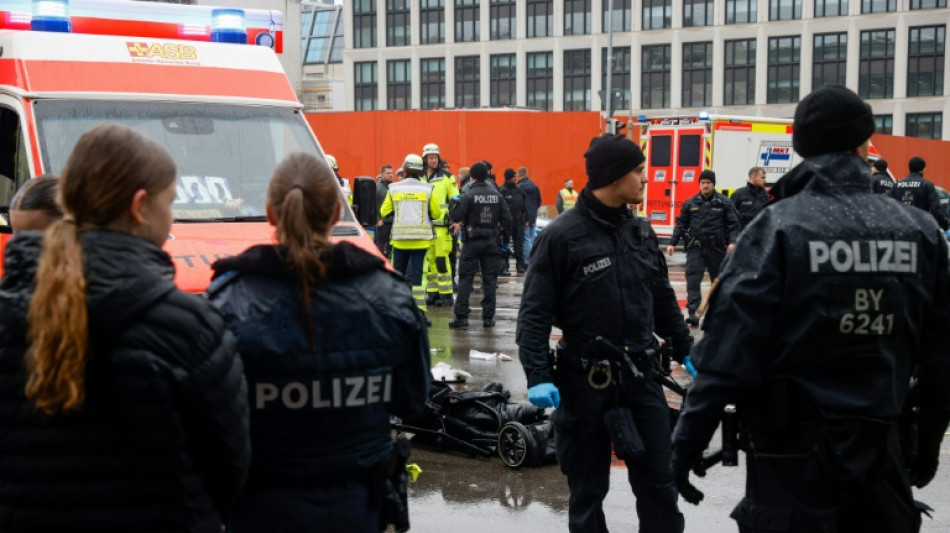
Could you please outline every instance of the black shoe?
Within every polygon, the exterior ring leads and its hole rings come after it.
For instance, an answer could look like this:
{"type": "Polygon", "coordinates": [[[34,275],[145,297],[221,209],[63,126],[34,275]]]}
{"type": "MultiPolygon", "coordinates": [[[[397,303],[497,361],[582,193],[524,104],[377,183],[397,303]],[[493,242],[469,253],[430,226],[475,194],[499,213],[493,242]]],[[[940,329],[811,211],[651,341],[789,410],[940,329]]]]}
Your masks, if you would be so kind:
{"type": "Polygon", "coordinates": [[[520,274],[524,274],[526,271],[526,269],[524,268],[517,268],[517,273],[520,274]]]}
{"type": "Polygon", "coordinates": [[[492,319],[483,319],[483,327],[485,328],[489,328],[494,327],[495,323],[496,322],[492,319]]]}
{"type": "Polygon", "coordinates": [[[437,305],[438,295],[439,297],[438,293],[433,293],[429,292],[426,296],[426,305],[437,305]]]}
{"type": "Polygon", "coordinates": [[[510,271],[506,270],[502,271],[500,271],[498,275],[500,277],[510,277],[511,275],[510,271]]]}
{"type": "Polygon", "coordinates": [[[440,295],[439,299],[436,304],[436,305],[444,307],[454,307],[454,301],[453,296],[448,294],[443,294],[445,295],[440,295]]]}
{"type": "Polygon", "coordinates": [[[699,322],[699,320],[695,315],[691,314],[685,319],[686,324],[690,326],[698,326],[699,322]]]}
{"type": "Polygon", "coordinates": [[[469,325],[468,318],[458,317],[457,318],[448,323],[449,328],[454,329],[458,329],[467,328],[469,325]]]}

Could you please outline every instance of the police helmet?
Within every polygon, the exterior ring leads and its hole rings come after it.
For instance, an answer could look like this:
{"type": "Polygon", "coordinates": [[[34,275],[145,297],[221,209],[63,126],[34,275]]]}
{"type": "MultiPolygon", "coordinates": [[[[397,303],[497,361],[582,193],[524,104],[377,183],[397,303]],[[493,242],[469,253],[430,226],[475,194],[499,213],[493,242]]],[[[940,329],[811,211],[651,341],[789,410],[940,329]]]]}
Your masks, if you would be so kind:
{"type": "Polygon", "coordinates": [[[334,156],[329,154],[326,154],[326,158],[327,162],[331,168],[335,171],[338,171],[339,169],[337,162],[334,156]]]}
{"type": "Polygon", "coordinates": [[[424,171],[424,164],[421,156],[414,154],[408,154],[405,159],[404,166],[406,173],[415,176],[421,175],[424,171]]]}
{"type": "Polygon", "coordinates": [[[434,143],[427,143],[424,147],[422,156],[423,158],[427,156],[432,154],[439,155],[439,147],[434,143]]]}

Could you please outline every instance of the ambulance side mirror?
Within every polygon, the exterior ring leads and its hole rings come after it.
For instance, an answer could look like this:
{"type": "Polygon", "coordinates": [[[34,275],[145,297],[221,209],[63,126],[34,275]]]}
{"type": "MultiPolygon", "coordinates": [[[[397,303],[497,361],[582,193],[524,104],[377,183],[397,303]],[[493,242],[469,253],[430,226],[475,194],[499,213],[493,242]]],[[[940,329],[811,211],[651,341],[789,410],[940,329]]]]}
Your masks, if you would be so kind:
{"type": "Polygon", "coordinates": [[[353,200],[352,207],[355,215],[358,221],[362,226],[367,227],[375,226],[379,219],[379,214],[376,195],[376,183],[375,179],[365,176],[355,177],[352,193],[353,200]]]}

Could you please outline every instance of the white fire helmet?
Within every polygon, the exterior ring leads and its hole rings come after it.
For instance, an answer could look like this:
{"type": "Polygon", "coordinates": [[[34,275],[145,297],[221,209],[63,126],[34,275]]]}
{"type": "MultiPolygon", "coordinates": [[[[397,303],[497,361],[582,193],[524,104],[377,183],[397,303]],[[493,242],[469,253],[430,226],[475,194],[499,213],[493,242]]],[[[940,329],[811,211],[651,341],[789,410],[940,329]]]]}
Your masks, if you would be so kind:
{"type": "Polygon", "coordinates": [[[440,154],[438,145],[434,143],[429,143],[424,146],[422,157],[424,158],[429,155],[433,154],[438,155],[440,154]]]}
{"type": "Polygon", "coordinates": [[[406,172],[412,175],[417,176],[421,175],[424,170],[423,158],[416,154],[408,154],[405,159],[404,166],[406,172]]]}
{"type": "Polygon", "coordinates": [[[338,171],[339,169],[336,159],[333,155],[327,154],[325,155],[327,162],[331,168],[335,171],[338,171]]]}

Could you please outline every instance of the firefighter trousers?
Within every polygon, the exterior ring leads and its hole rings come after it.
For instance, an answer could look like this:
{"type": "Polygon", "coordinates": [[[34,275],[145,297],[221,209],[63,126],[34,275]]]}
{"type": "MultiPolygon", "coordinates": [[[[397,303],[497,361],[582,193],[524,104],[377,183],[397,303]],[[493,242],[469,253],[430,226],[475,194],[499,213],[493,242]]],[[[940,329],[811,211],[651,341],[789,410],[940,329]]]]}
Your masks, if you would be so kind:
{"type": "Polygon", "coordinates": [[[437,294],[443,297],[451,297],[453,293],[453,274],[451,268],[450,256],[453,248],[453,237],[450,233],[448,228],[443,226],[435,226],[435,237],[427,253],[426,292],[430,294],[437,294]]]}

